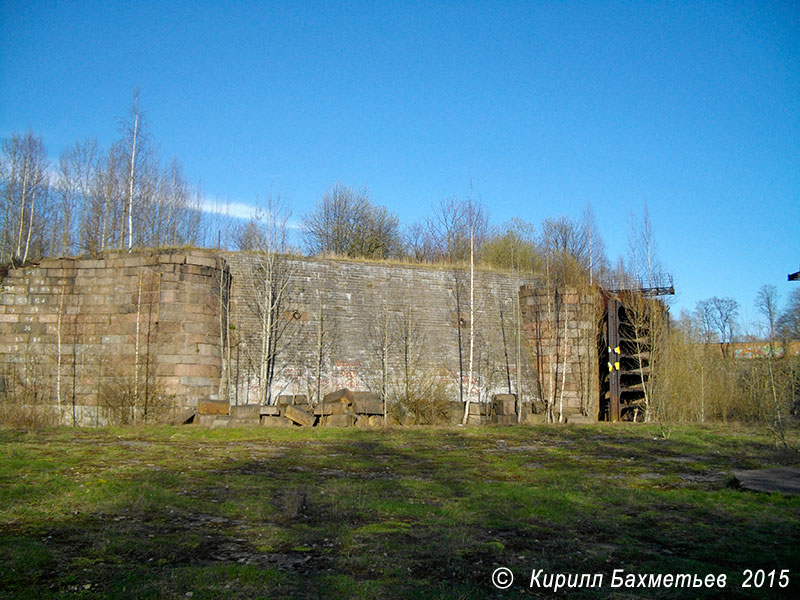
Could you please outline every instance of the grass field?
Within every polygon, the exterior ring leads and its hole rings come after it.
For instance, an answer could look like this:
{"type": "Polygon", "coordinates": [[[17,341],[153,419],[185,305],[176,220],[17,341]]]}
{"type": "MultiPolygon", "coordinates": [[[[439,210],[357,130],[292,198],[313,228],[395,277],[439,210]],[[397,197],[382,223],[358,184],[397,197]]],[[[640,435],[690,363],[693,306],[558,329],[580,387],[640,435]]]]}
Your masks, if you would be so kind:
{"type": "Polygon", "coordinates": [[[777,452],[769,438],[752,429],[729,427],[675,427],[667,440],[654,427],[627,425],[388,430],[324,429],[208,429],[163,427],[27,431],[0,429],[0,598],[491,598],[548,597],[593,598],[800,597],[800,497],[748,492],[729,487],[732,470],[798,463],[798,454],[777,452]],[[611,588],[614,569],[627,573],[726,575],[726,588],[611,588]],[[541,569],[542,579],[553,574],[603,574],[603,586],[559,590],[529,587],[532,571],[541,569]],[[744,569],[776,571],[772,588],[768,576],[760,588],[742,588],[744,569]],[[494,588],[490,576],[500,565],[510,569],[516,580],[506,591],[494,588]],[[777,587],[782,569],[788,569],[789,588],[777,587]]]}

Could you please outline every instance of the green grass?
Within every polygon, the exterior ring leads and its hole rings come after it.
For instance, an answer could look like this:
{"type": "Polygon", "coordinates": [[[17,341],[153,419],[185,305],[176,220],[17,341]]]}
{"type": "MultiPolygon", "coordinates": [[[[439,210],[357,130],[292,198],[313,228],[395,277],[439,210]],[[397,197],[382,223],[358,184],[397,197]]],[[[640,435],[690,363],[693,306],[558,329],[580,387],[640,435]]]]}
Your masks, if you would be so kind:
{"type": "Polygon", "coordinates": [[[675,427],[667,440],[652,426],[597,425],[368,431],[340,429],[208,429],[161,427],[26,431],[0,430],[0,598],[476,598],[571,597],[585,598],[796,597],[800,586],[800,497],[746,492],[729,487],[732,470],[798,463],[797,454],[777,452],[767,436],[744,427],[675,427]],[[727,590],[610,589],[613,569],[634,573],[727,574],[727,590]],[[553,592],[528,588],[532,568],[549,573],[604,573],[604,587],[553,592]],[[789,589],[741,589],[742,573],[747,569],[790,569],[789,589]],[[494,590],[489,577],[497,566],[510,567],[517,580],[509,590],[494,590]]]}

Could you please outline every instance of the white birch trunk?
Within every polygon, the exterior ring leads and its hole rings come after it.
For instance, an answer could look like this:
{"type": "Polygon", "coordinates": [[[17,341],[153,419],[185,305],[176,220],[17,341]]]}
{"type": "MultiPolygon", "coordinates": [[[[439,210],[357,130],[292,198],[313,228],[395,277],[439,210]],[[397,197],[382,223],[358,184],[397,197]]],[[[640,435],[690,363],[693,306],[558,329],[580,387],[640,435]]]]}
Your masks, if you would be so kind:
{"type": "Polygon", "coordinates": [[[135,171],[136,151],[138,132],[139,115],[138,106],[138,93],[135,98],[134,111],[134,126],[131,147],[131,151],[130,166],[128,182],[128,241],[127,248],[129,252],[132,247],[132,218],[133,194],[135,171]]]}
{"type": "MultiPolygon", "coordinates": [[[[563,406],[566,378],[566,352],[564,353],[562,368],[562,380],[560,397],[559,402],[559,422],[564,422],[563,406]]],[[[566,350],[567,340],[568,318],[568,313],[566,305],[564,308],[565,313],[564,326],[564,334],[563,338],[565,349],[566,350]]]]}
{"type": "Polygon", "coordinates": [[[62,410],[61,377],[62,349],[62,319],[64,299],[64,286],[62,286],[60,295],[57,322],[57,354],[56,377],[56,392],[58,408],[58,421],[61,425],[62,415],[62,410]]]}
{"type": "Polygon", "coordinates": [[[20,208],[19,227],[16,248],[15,257],[19,258],[21,254],[22,244],[22,240],[25,218],[25,208],[27,192],[28,176],[28,168],[27,170],[23,164],[23,180],[21,197],[20,208]]]}
{"type": "Polygon", "coordinates": [[[132,422],[136,424],[136,415],[138,406],[139,386],[139,373],[140,351],[139,345],[140,329],[141,304],[142,286],[142,273],[140,270],[138,280],[137,309],[136,317],[135,338],[135,351],[134,380],[133,401],[132,422]]]}
{"type": "MultiPolygon", "coordinates": [[[[469,347],[468,372],[467,383],[467,393],[462,424],[467,425],[469,417],[469,410],[472,393],[473,361],[474,337],[474,229],[472,204],[470,201],[470,212],[469,216],[470,220],[470,324],[469,347]]],[[[461,374],[462,379],[464,374],[461,374]]]]}
{"type": "Polygon", "coordinates": [[[35,208],[35,202],[36,196],[35,192],[32,194],[31,203],[29,214],[29,221],[24,254],[22,260],[23,264],[26,262],[30,244],[35,208]]]}

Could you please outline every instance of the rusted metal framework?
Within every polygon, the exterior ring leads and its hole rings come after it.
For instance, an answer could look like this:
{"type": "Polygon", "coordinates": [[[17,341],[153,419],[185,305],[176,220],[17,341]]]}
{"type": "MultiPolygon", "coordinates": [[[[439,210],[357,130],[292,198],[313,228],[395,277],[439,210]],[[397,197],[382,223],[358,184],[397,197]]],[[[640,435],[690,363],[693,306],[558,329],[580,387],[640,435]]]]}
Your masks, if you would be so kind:
{"type": "Polygon", "coordinates": [[[648,278],[648,282],[641,279],[627,276],[613,277],[606,280],[605,290],[614,294],[623,292],[632,293],[637,293],[646,297],[656,297],[668,295],[674,295],[675,291],[671,274],[661,273],[648,278]]]}
{"type": "Polygon", "coordinates": [[[605,339],[598,349],[600,360],[601,377],[600,420],[617,421],[631,417],[624,413],[633,411],[643,403],[645,384],[650,374],[651,344],[650,333],[640,326],[634,326],[631,305],[637,296],[652,299],[645,310],[665,310],[664,305],[656,299],[661,296],[675,294],[672,278],[669,274],[662,274],[647,283],[630,278],[609,282],[603,293],[605,304],[605,339]]]}

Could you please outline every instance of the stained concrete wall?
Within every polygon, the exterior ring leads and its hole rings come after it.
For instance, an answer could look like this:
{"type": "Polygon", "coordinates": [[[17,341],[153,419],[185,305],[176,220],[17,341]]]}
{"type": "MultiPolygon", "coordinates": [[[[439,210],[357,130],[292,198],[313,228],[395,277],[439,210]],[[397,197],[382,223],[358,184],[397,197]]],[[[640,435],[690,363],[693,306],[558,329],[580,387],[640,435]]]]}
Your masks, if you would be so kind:
{"type": "MultiPolygon", "coordinates": [[[[279,348],[273,394],[304,394],[315,398],[320,314],[330,343],[323,356],[321,394],[343,387],[354,390],[379,391],[381,384],[381,349],[387,323],[390,330],[387,358],[390,386],[403,387],[405,346],[409,345],[410,360],[416,363],[416,377],[434,377],[446,385],[453,400],[471,392],[473,400],[488,401],[493,393],[505,393],[516,390],[517,374],[518,288],[528,280],[496,272],[475,272],[475,338],[471,381],[469,375],[469,273],[464,269],[440,268],[434,266],[294,257],[287,260],[288,283],[280,315],[287,327],[279,348]],[[401,339],[409,324],[412,331],[408,345],[401,339]]],[[[261,353],[260,320],[254,299],[260,295],[252,286],[259,259],[257,255],[234,253],[224,255],[233,275],[231,320],[234,327],[231,367],[233,404],[258,402],[258,364],[261,353]]],[[[520,384],[526,396],[530,397],[533,379],[527,351],[521,347],[520,384]]]]}

